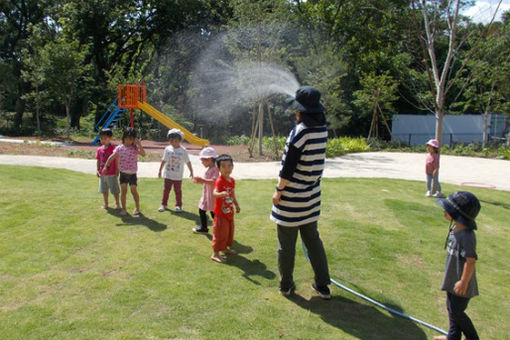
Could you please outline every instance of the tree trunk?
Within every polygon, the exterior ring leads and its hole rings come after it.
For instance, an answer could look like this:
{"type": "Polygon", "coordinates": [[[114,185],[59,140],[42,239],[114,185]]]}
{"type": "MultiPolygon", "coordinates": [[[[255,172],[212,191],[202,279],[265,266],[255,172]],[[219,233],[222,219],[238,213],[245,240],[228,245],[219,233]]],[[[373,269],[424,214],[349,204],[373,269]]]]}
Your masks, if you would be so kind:
{"type": "Polygon", "coordinates": [[[489,110],[486,110],[484,114],[483,125],[483,132],[482,147],[485,148],[486,148],[488,141],[488,137],[489,121],[490,117],[489,110]]]}

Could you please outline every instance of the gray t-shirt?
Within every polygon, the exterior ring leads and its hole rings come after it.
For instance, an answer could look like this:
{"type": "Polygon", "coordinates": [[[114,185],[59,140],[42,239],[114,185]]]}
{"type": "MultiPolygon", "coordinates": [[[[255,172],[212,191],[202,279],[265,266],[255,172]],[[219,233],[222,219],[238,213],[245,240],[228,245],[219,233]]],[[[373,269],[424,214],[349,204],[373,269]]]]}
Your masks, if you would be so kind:
{"type": "MultiPolygon", "coordinates": [[[[468,257],[477,259],[476,248],[476,238],[475,233],[471,230],[465,229],[454,232],[455,228],[452,228],[448,237],[445,273],[441,289],[449,292],[455,294],[454,289],[455,283],[461,279],[466,259],[468,257]]],[[[466,297],[470,298],[479,294],[475,270],[468,285],[466,297]]]]}

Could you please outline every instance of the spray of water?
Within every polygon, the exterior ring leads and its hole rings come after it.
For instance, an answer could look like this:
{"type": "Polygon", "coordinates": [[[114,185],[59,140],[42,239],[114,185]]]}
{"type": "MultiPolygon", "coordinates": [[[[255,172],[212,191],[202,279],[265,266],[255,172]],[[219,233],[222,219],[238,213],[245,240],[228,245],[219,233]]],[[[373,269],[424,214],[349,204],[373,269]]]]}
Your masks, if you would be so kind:
{"type": "Polygon", "coordinates": [[[230,60],[226,61],[224,40],[217,40],[203,53],[193,73],[192,85],[196,92],[193,101],[194,111],[206,119],[221,116],[227,116],[236,108],[240,106],[248,107],[258,100],[274,95],[278,95],[288,97],[293,96],[300,85],[292,73],[283,67],[276,64],[250,61],[242,61],[238,62],[230,60]]]}

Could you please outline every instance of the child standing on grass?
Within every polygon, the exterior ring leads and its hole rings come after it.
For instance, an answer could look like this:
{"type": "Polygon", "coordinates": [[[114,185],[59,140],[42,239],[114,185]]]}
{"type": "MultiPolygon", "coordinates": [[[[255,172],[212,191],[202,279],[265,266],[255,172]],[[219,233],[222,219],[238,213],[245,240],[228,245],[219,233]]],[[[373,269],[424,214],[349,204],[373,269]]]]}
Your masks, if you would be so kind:
{"type": "Polygon", "coordinates": [[[477,259],[476,246],[476,237],[474,232],[477,228],[475,219],[481,208],[479,201],[471,192],[458,191],[453,193],[445,199],[436,201],[444,210],[444,216],[450,223],[449,231],[445,246],[447,250],[445,272],[441,289],[447,292],[446,303],[449,316],[449,331],[447,336],[436,336],[434,340],[460,340],[463,332],[467,340],[479,340],[477,332],[471,320],[465,312],[471,297],[479,295],[475,269],[475,263],[477,259]]]}
{"type": "Polygon", "coordinates": [[[136,207],[133,214],[136,217],[140,216],[141,212],[140,213],[139,195],[137,191],[137,163],[139,154],[144,156],[145,152],[140,141],[136,136],[136,132],[132,127],[128,127],[123,131],[122,144],[116,147],[113,154],[108,159],[104,168],[108,168],[113,161],[118,161],[120,173],[121,197],[121,204],[122,206],[121,215],[127,215],[126,204],[127,186],[129,185],[136,207]]]}
{"type": "Polygon", "coordinates": [[[184,170],[184,164],[186,164],[190,172],[190,177],[193,178],[193,171],[191,163],[189,159],[188,153],[185,148],[181,146],[181,142],[184,135],[179,129],[172,129],[168,131],[167,135],[170,145],[165,148],[158,174],[158,178],[162,178],[162,171],[164,167],[163,178],[164,176],[164,187],[161,205],[158,211],[162,212],[167,209],[169,194],[173,185],[174,189],[176,202],[175,203],[175,212],[182,212],[182,181],[184,170]]]}
{"type": "Polygon", "coordinates": [[[211,146],[200,150],[199,157],[203,166],[207,168],[204,177],[197,176],[193,178],[193,182],[203,184],[203,189],[201,198],[198,205],[201,225],[200,228],[193,228],[193,232],[199,234],[207,234],[209,230],[207,226],[207,212],[209,211],[213,220],[214,220],[214,200],[213,193],[215,181],[219,174],[218,170],[215,166],[215,159],[217,155],[215,151],[211,146]]]}
{"type": "Polygon", "coordinates": [[[116,209],[120,209],[119,195],[120,191],[118,181],[119,170],[118,169],[118,161],[114,162],[108,169],[104,168],[108,158],[114,153],[115,146],[111,144],[112,135],[112,130],[105,128],[100,131],[100,137],[101,145],[96,152],[97,166],[97,170],[96,174],[99,179],[99,192],[103,194],[104,204],[102,208],[106,210],[108,209],[109,201],[109,191],[113,194],[116,202],[116,209]]]}
{"type": "Polygon", "coordinates": [[[222,252],[226,255],[234,255],[237,253],[229,247],[233,246],[234,234],[234,214],[233,205],[236,209],[236,213],[240,213],[240,208],[235,195],[235,182],[231,175],[233,168],[233,160],[229,155],[223,154],[216,158],[215,162],[221,176],[216,179],[213,192],[215,199],[212,248],[213,248],[212,260],[221,263],[225,263],[226,259],[219,254],[222,252]]]}
{"type": "Polygon", "coordinates": [[[431,139],[426,143],[428,154],[426,158],[426,167],[427,185],[427,189],[426,196],[428,197],[432,196],[440,198],[444,196],[441,190],[441,186],[438,179],[439,171],[439,142],[435,139],[431,139]]]}

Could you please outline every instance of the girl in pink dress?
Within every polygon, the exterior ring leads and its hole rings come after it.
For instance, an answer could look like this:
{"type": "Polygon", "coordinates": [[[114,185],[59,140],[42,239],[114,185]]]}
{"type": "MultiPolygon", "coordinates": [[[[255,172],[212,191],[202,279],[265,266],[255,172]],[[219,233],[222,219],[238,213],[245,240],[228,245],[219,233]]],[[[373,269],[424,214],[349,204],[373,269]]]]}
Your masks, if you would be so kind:
{"type": "Polygon", "coordinates": [[[193,232],[199,234],[208,234],[207,219],[207,211],[210,212],[212,219],[214,219],[214,213],[213,213],[215,201],[213,195],[214,185],[215,181],[219,174],[218,170],[215,166],[215,159],[217,155],[215,151],[212,147],[208,147],[201,150],[199,157],[204,167],[207,167],[204,177],[193,177],[193,182],[203,184],[203,189],[201,198],[198,205],[201,224],[200,228],[193,228],[193,232]]]}

